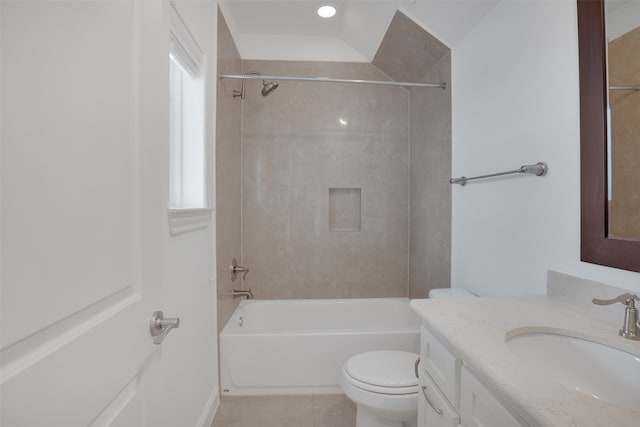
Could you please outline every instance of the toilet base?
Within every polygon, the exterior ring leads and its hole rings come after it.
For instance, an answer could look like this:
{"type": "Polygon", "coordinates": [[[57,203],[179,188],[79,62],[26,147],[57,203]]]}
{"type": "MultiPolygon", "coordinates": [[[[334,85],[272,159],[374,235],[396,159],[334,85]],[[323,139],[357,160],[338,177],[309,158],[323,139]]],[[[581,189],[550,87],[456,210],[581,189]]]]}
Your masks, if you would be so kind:
{"type": "Polygon", "coordinates": [[[357,406],[356,423],[356,427],[417,427],[417,420],[405,421],[389,420],[381,418],[379,414],[362,406],[357,406]]]}
{"type": "Polygon", "coordinates": [[[414,375],[414,362],[419,357],[416,353],[389,351],[374,351],[354,356],[343,366],[341,382],[341,387],[347,397],[356,404],[356,427],[417,427],[418,409],[418,382],[414,375]],[[365,379],[352,377],[348,369],[349,365],[365,379]],[[386,373],[386,377],[382,374],[383,380],[376,380],[376,375],[380,377],[380,372],[386,373]],[[390,367],[396,368],[390,374],[390,367]],[[396,378],[391,382],[390,377],[396,378]]]}

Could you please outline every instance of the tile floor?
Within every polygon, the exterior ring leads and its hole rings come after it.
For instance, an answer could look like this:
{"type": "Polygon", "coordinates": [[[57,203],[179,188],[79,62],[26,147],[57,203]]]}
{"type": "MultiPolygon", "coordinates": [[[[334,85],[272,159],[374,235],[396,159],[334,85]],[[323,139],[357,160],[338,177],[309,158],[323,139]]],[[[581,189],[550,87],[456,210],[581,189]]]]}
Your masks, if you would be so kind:
{"type": "Polygon", "coordinates": [[[223,397],[211,427],[351,427],[355,426],[356,407],[345,395],[306,395],[304,396],[268,396],[246,397],[223,397]]]}

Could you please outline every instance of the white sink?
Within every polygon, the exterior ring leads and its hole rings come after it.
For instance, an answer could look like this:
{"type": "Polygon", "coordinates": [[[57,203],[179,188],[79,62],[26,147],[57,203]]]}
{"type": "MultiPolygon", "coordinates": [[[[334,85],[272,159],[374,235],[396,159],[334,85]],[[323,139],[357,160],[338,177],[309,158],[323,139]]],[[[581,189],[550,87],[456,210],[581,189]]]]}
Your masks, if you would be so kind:
{"type": "Polygon", "coordinates": [[[518,357],[533,368],[543,372],[551,380],[562,384],[594,398],[599,399],[634,410],[640,409],[640,357],[602,344],[565,335],[545,332],[541,333],[523,333],[507,338],[507,345],[518,357]]]}

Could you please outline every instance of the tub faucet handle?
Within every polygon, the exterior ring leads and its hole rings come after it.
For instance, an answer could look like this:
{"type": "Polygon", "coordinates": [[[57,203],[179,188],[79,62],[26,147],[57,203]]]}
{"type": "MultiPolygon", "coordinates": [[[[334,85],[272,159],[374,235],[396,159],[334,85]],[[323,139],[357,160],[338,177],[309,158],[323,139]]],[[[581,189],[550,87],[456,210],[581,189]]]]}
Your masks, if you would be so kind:
{"type": "Polygon", "coordinates": [[[231,273],[231,281],[235,281],[238,273],[243,273],[242,278],[244,281],[249,271],[249,268],[238,265],[237,260],[233,257],[231,265],[229,269],[231,273]]]}
{"type": "Polygon", "coordinates": [[[638,312],[635,306],[635,301],[640,301],[640,297],[630,293],[625,293],[615,298],[607,300],[604,300],[593,298],[591,303],[599,305],[610,305],[618,302],[626,305],[623,327],[619,330],[619,335],[625,338],[633,340],[640,340],[640,322],[638,319],[638,312]]]}

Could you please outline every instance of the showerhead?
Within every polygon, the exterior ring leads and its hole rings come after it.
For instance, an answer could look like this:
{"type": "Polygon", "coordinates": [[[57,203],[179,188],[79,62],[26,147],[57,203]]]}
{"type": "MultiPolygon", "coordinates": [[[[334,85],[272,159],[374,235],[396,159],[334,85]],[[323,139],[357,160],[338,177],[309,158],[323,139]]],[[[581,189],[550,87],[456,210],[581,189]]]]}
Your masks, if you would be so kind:
{"type": "MultiPolygon", "coordinates": [[[[270,81],[262,80],[263,84],[263,88],[261,91],[262,96],[265,97],[272,93],[279,85],[279,83],[275,81],[270,81]]],[[[241,90],[233,90],[233,97],[238,98],[245,99],[245,84],[247,79],[243,78],[242,83],[241,90]]],[[[253,75],[260,76],[261,74],[255,71],[250,71],[245,74],[248,75],[253,75]]]]}
{"type": "Polygon", "coordinates": [[[268,81],[263,80],[263,88],[261,92],[262,96],[265,97],[267,96],[277,89],[279,85],[279,83],[275,81],[268,81]]]}

